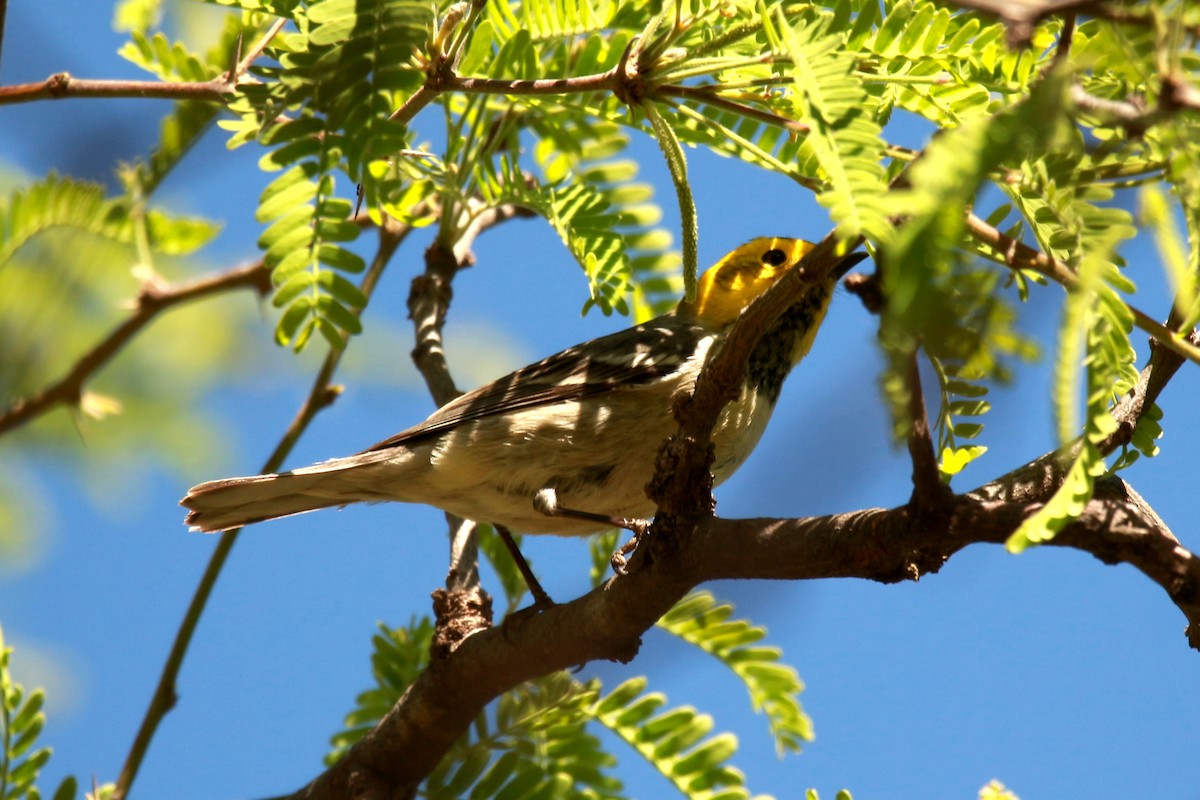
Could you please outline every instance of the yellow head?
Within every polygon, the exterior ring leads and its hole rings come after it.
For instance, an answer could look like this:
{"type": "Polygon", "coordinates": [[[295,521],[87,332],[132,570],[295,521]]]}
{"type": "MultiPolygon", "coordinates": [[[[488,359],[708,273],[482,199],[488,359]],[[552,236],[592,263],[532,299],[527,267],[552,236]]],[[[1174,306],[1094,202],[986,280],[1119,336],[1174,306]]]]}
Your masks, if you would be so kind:
{"type": "Polygon", "coordinates": [[[814,248],[813,244],[799,239],[764,237],[753,240],[733,250],[701,276],[698,283],[696,300],[692,303],[682,302],[679,311],[715,327],[722,327],[733,322],[752,301],[764,292],[799,262],[801,258],[814,248]]]}

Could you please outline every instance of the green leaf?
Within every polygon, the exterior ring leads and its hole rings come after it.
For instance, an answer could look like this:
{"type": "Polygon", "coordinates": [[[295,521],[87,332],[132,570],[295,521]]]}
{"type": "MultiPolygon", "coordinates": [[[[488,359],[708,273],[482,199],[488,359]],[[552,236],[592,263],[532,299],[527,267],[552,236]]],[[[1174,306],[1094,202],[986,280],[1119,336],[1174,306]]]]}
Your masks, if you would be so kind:
{"type": "Polygon", "coordinates": [[[62,780],[53,795],[51,800],[73,800],[76,796],[78,789],[77,781],[74,776],[69,775],[62,780]]]}
{"type": "Polygon", "coordinates": [[[23,687],[12,680],[9,665],[12,648],[6,647],[0,629],[0,789],[5,800],[37,800],[40,794],[35,784],[41,770],[51,757],[51,750],[45,747],[33,749],[37,739],[43,729],[45,718],[41,711],[45,699],[44,692],[39,688],[25,695],[23,687]]]}
{"type": "Polygon", "coordinates": [[[981,446],[969,446],[967,447],[954,448],[946,447],[942,451],[939,467],[939,471],[946,476],[952,476],[958,474],[971,462],[986,452],[988,448],[981,446]]]}
{"type": "Polygon", "coordinates": [[[496,26],[498,38],[507,40],[518,31],[527,32],[533,41],[573,37],[604,29],[609,25],[617,9],[617,4],[607,0],[560,0],[548,3],[521,3],[515,6],[501,0],[493,0],[488,4],[491,22],[496,26]]]}
{"type": "Polygon", "coordinates": [[[630,745],[685,796],[697,800],[715,800],[719,798],[749,798],[741,773],[727,764],[736,749],[736,738],[729,733],[703,739],[712,725],[711,718],[687,707],[677,708],[655,716],[654,712],[663,705],[664,699],[659,694],[641,695],[645,683],[644,679],[633,679],[613,691],[622,700],[602,699],[592,704],[591,711],[597,720],[630,745]],[[629,698],[635,689],[640,696],[629,698]]]}
{"type": "MultiPolygon", "coordinates": [[[[1173,219],[1173,212],[1164,193],[1155,185],[1142,187],[1140,196],[1142,221],[1152,232],[1169,281],[1174,293],[1174,304],[1179,320],[1178,330],[1189,331],[1200,319],[1200,271],[1196,268],[1200,260],[1195,249],[1190,252],[1173,219]]],[[[1190,216],[1197,212],[1184,211],[1190,216]]]]}
{"type": "Polygon", "coordinates": [[[355,708],[347,716],[344,730],[333,736],[333,750],[326,756],[325,764],[332,765],[389,711],[424,668],[427,662],[434,629],[429,618],[415,618],[406,626],[393,629],[381,625],[372,639],[371,671],[375,682],[373,689],[357,696],[355,708]]]}
{"type": "Polygon", "coordinates": [[[812,722],[801,708],[798,697],[804,686],[794,669],[782,663],[780,650],[773,648],[752,646],[766,637],[765,629],[752,626],[746,621],[729,619],[733,611],[732,606],[726,604],[718,605],[712,595],[706,592],[692,592],[659,621],[658,625],[717,658],[745,683],[754,709],[764,712],[779,754],[801,751],[801,742],[812,740],[812,722]]]}
{"type": "Polygon", "coordinates": [[[963,390],[965,397],[979,397],[986,389],[980,379],[1005,380],[1004,357],[1033,355],[1034,350],[1014,328],[1015,314],[997,290],[999,274],[968,263],[960,248],[964,237],[964,210],[973,204],[977,190],[1001,163],[1020,163],[1025,154],[1039,152],[1060,133],[1063,122],[1062,105],[1068,83],[1066,74],[1051,72],[1025,100],[993,118],[973,120],[943,134],[928,147],[921,160],[909,168],[909,190],[894,192],[892,213],[908,219],[884,249],[889,268],[884,277],[887,298],[880,336],[891,356],[885,381],[898,435],[906,434],[908,409],[905,374],[917,342],[922,343],[938,375],[942,396],[939,426],[939,451],[958,451],[957,437],[972,438],[980,433],[979,423],[957,423],[954,395],[963,390]],[[976,384],[978,389],[964,389],[965,384],[976,384]]]}
{"type": "Polygon", "coordinates": [[[171,217],[160,211],[150,210],[144,215],[147,235],[151,246],[155,251],[170,255],[184,255],[192,253],[209,243],[220,231],[219,225],[203,219],[171,217]]]}
{"type": "Polygon", "coordinates": [[[132,30],[131,40],[118,50],[119,54],[136,65],[154,74],[165,81],[179,81],[198,82],[212,79],[219,73],[219,69],[209,65],[204,57],[191,53],[182,42],[172,42],[160,31],[148,37],[140,30],[132,30]]]}
{"type": "Polygon", "coordinates": [[[600,747],[599,740],[586,730],[599,694],[595,683],[581,684],[563,673],[542,678],[499,697],[490,716],[495,725],[489,725],[489,714],[480,715],[468,736],[454,747],[423,786],[427,798],[494,797],[561,797],[569,790],[572,796],[603,798],[619,796],[620,782],[605,773],[616,761],[600,747]]]}
{"type": "Polygon", "coordinates": [[[592,291],[590,299],[606,313],[623,308],[631,270],[618,227],[621,221],[603,194],[590,185],[577,183],[554,186],[529,186],[519,173],[509,170],[503,177],[479,175],[479,181],[489,202],[495,204],[512,202],[534,210],[547,219],[587,274],[592,291]]]}
{"type": "Polygon", "coordinates": [[[132,228],[129,222],[128,206],[120,199],[106,199],[101,186],[63,177],[51,172],[45,178],[13,191],[8,198],[0,202],[0,265],[10,260],[19,249],[37,236],[57,228],[72,228],[120,242],[132,242],[132,228]]]}
{"type": "Polygon", "coordinates": [[[276,342],[282,346],[288,346],[297,338],[302,324],[308,319],[313,303],[312,298],[303,296],[293,301],[281,316],[276,326],[275,334],[276,342]]]}
{"type": "Polygon", "coordinates": [[[791,98],[798,120],[809,127],[804,144],[813,150],[829,186],[817,199],[828,209],[843,240],[863,234],[879,242],[890,238],[892,229],[884,199],[887,188],[881,163],[884,147],[881,128],[865,113],[873,104],[853,70],[853,54],[845,50],[844,35],[827,33],[826,23],[812,22],[793,27],[780,9],[776,9],[776,28],[766,27],[775,48],[791,57],[794,86],[791,98]]]}

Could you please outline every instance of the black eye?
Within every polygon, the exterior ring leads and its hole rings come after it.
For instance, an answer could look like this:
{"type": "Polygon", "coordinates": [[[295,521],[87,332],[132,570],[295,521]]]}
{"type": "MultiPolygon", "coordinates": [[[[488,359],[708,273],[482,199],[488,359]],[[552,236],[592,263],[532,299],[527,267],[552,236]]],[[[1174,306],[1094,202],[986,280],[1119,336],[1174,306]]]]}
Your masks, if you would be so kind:
{"type": "Polygon", "coordinates": [[[787,259],[786,253],[779,249],[772,249],[763,254],[762,259],[763,262],[772,266],[779,266],[785,263],[787,259]]]}

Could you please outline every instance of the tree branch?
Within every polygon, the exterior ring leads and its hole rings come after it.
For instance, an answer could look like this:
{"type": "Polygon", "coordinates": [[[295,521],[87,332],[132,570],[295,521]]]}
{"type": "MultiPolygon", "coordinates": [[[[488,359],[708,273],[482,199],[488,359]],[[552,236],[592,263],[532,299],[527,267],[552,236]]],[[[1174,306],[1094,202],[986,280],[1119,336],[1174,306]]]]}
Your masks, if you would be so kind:
{"type": "Polygon", "coordinates": [[[782,128],[796,135],[808,134],[811,129],[809,125],[723,97],[718,91],[727,87],[722,85],[693,87],[667,84],[657,87],[657,93],[665,96],[691,100],[735,113],[742,116],[755,119],[770,125],[782,128]]]}
{"type": "Polygon", "coordinates": [[[79,79],[64,71],[53,74],[44,81],[0,87],[0,105],[15,104],[47,99],[59,99],[85,97],[142,98],[185,100],[208,100],[224,104],[236,91],[238,82],[271,41],[287,23],[288,19],[280,18],[273,23],[253,46],[225,73],[209,81],[184,81],[178,82],[96,79],[79,79]]]}
{"type": "Polygon", "coordinates": [[[413,321],[416,344],[412,353],[413,361],[423,377],[434,401],[440,408],[460,394],[450,374],[443,347],[442,330],[453,292],[451,286],[457,272],[474,264],[474,256],[471,251],[475,240],[485,231],[512,218],[534,216],[532,211],[509,204],[488,208],[480,201],[472,201],[464,211],[463,225],[455,227],[461,231],[457,241],[449,244],[436,239],[425,252],[425,272],[413,279],[408,300],[409,318],[413,321]]]}
{"type": "Polygon", "coordinates": [[[949,486],[942,481],[936,450],[931,434],[919,369],[918,350],[914,349],[907,357],[908,363],[906,378],[909,395],[909,421],[910,427],[907,439],[908,450],[913,467],[912,480],[914,488],[910,504],[915,515],[943,513],[952,495],[949,486]]]}
{"type": "Polygon", "coordinates": [[[268,45],[283,28],[288,23],[288,19],[281,17],[274,22],[236,64],[230,73],[225,76],[225,82],[232,86],[247,72],[253,63],[262,53],[268,45]]]}
{"type": "MultiPolygon", "coordinates": [[[[596,659],[628,661],[638,652],[641,635],[688,591],[706,580],[736,578],[793,580],[856,576],[886,582],[913,580],[938,569],[957,552],[972,543],[1002,543],[1061,481],[1054,467],[1061,454],[1053,452],[967,495],[938,497],[937,513],[926,513],[920,504],[798,520],[721,520],[711,516],[710,433],[720,411],[737,390],[748,355],[767,328],[813,282],[823,280],[840,260],[838,244],[828,236],[797,268],[749,306],[705,368],[692,398],[676,407],[681,430],[661,448],[655,478],[648,491],[660,507],[646,548],[639,548],[629,573],[578,599],[467,637],[455,648],[440,652],[384,719],[336,765],[293,796],[305,799],[409,796],[490,701],[527,680],[596,659]]],[[[1089,552],[1107,563],[1130,563],[1162,587],[1188,619],[1188,643],[1200,650],[1200,561],[1178,541],[1128,485],[1116,478],[1105,478],[1079,518],[1047,544],[1089,552]]],[[[925,438],[913,442],[922,451],[932,445],[925,438]]]]}
{"type": "MultiPolygon", "coordinates": [[[[692,588],[705,581],[730,578],[800,580],[822,578],[863,578],[885,582],[915,580],[940,568],[955,553],[973,543],[1002,544],[1035,506],[1028,503],[1004,503],[965,495],[954,498],[945,525],[925,526],[915,521],[908,506],[802,519],[701,520],[691,535],[679,541],[675,558],[643,560],[641,568],[606,584],[575,601],[520,618],[515,624],[476,633],[445,658],[434,659],[393,710],[340,762],[292,797],[308,799],[404,797],[425,777],[491,699],[528,680],[598,658],[626,662],[637,653],[642,633],[692,588]]],[[[1110,478],[1080,516],[1048,545],[1080,549],[1108,563],[1130,563],[1162,587],[1187,617],[1190,643],[1200,649],[1200,561],[1179,543],[1128,486],[1110,478]]]]}
{"type": "MultiPolygon", "coordinates": [[[[997,17],[1008,29],[1008,44],[1013,48],[1029,46],[1035,26],[1048,17],[1060,14],[1080,14],[1109,20],[1113,22],[1153,27],[1159,24],[1153,14],[1138,14],[1104,0],[946,0],[947,4],[997,17]]],[[[1200,33],[1194,25],[1187,30],[1193,35],[1200,33]]]]}
{"type": "Polygon", "coordinates": [[[206,100],[224,103],[236,89],[222,77],[213,81],[179,82],[128,80],[91,79],[74,78],[67,72],[59,72],[40,82],[4,86],[0,86],[0,105],[16,104],[46,99],[58,99],[86,97],[133,98],[146,98],[184,100],[206,100]]]}
{"type": "MultiPolygon", "coordinates": [[[[972,213],[967,213],[967,231],[976,240],[990,246],[1003,257],[1010,268],[1034,270],[1069,289],[1077,286],[1078,280],[1074,272],[1065,264],[1005,234],[972,213]]],[[[1135,307],[1128,306],[1134,318],[1135,325],[1153,337],[1155,341],[1186,359],[1200,364],[1200,347],[1192,343],[1188,337],[1184,337],[1135,307]]]]}
{"type": "Polygon", "coordinates": [[[251,288],[263,296],[271,291],[269,272],[261,261],[236,268],[221,273],[172,286],[162,286],[150,281],[145,282],[139,292],[134,313],[79,359],[66,375],[31,396],[17,400],[15,404],[0,414],[0,435],[21,425],[61,404],[77,405],[80,401],[85,383],[153,319],[161,312],[174,306],[212,295],[242,288],[251,288]]]}
{"type": "MultiPolygon", "coordinates": [[[[870,510],[828,517],[793,520],[715,521],[701,525],[695,535],[699,561],[707,566],[703,579],[746,578],[802,579],[836,577],[858,577],[887,582],[913,578],[935,571],[952,555],[972,543],[1002,544],[1038,504],[984,500],[974,492],[955,498],[950,523],[942,530],[913,525],[907,509],[870,510]]],[[[1107,564],[1128,563],[1164,589],[1186,618],[1189,646],[1200,650],[1200,559],[1184,547],[1129,485],[1115,477],[1098,480],[1096,497],[1088,503],[1080,517],[1046,544],[1088,552],[1107,564]]]]}
{"type": "MultiPolygon", "coordinates": [[[[474,264],[472,249],[475,239],[489,228],[518,216],[533,216],[531,211],[512,205],[486,207],[481,201],[470,201],[463,212],[465,224],[453,226],[460,231],[457,241],[449,244],[437,238],[425,252],[425,272],[413,279],[407,303],[414,328],[416,344],[412,352],[412,360],[422,375],[437,407],[444,405],[460,394],[450,373],[443,346],[442,331],[452,297],[452,283],[458,272],[474,264]]],[[[450,534],[450,560],[445,589],[434,593],[437,628],[436,649],[450,649],[473,631],[492,624],[491,599],[479,584],[477,522],[446,513],[450,534]]]]}

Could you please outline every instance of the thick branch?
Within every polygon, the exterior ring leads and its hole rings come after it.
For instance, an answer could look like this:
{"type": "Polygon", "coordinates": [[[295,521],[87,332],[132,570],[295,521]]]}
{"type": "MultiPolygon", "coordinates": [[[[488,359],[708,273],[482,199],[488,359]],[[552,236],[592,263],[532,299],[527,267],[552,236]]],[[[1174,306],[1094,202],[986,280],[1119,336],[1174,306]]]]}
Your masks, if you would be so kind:
{"type": "MultiPolygon", "coordinates": [[[[705,579],[730,578],[800,579],[855,576],[884,582],[917,578],[940,568],[941,564],[967,545],[978,543],[1002,544],[1037,504],[984,501],[971,494],[955,498],[950,523],[942,529],[913,526],[906,508],[865,511],[828,517],[796,520],[715,521],[700,525],[693,540],[705,579]]],[[[1108,478],[1097,483],[1097,495],[1078,518],[1047,544],[1086,551],[1107,564],[1128,563],[1162,587],[1188,620],[1187,635],[1191,647],[1200,649],[1200,559],[1183,547],[1135,491],[1120,479],[1108,478]]]]}
{"type": "MultiPolygon", "coordinates": [[[[295,795],[300,798],[409,796],[490,701],[524,681],[593,659],[629,660],[636,652],[644,631],[690,589],[703,581],[724,578],[795,579],[857,577],[883,581],[913,580],[939,569],[955,552],[975,542],[1002,543],[1043,500],[1048,486],[1057,485],[1053,453],[971,494],[939,498],[937,514],[914,513],[914,506],[800,520],[719,520],[708,515],[709,434],[721,410],[738,388],[748,355],[768,326],[814,282],[824,279],[840,259],[835,241],[827,239],[792,272],[746,310],[699,380],[694,398],[677,409],[681,430],[662,450],[652,494],[661,509],[651,533],[653,558],[640,548],[630,573],[573,602],[469,637],[456,649],[435,660],[386,718],[337,765],[295,795]]],[[[1187,617],[1189,643],[1200,650],[1200,565],[1123,481],[1103,480],[1081,516],[1050,542],[1051,546],[1079,548],[1108,563],[1129,562],[1161,586],[1187,617]]],[[[930,444],[923,439],[914,443],[924,453],[930,444]]]]}
{"type": "MultiPolygon", "coordinates": [[[[675,559],[656,559],[572,602],[469,637],[453,654],[434,661],[383,721],[345,759],[296,794],[295,798],[385,798],[407,794],[424,778],[490,700],[525,681],[595,659],[626,661],[636,653],[642,634],[686,592],[703,581],[730,578],[765,579],[863,578],[887,582],[917,579],[940,568],[954,553],[973,543],[1003,543],[1035,506],[962,496],[953,499],[947,524],[928,526],[915,521],[907,506],[804,519],[701,520],[690,537],[679,541],[675,559]]],[[[1108,479],[1080,517],[1049,544],[1089,552],[1106,563],[1127,562],[1161,585],[1187,618],[1190,644],[1200,649],[1200,560],[1181,546],[1124,482],[1108,479]]]]}
{"type": "Polygon", "coordinates": [[[240,288],[252,288],[263,296],[271,290],[269,271],[259,262],[170,287],[160,286],[151,282],[144,284],[139,293],[134,313],[79,359],[66,375],[31,396],[18,400],[12,407],[0,414],[0,435],[61,404],[77,404],[82,397],[84,384],[154,318],[161,312],[174,306],[211,295],[240,288]]]}
{"type": "Polygon", "coordinates": [[[837,240],[830,234],[803,258],[801,264],[782,278],[747,307],[722,344],[719,351],[710,359],[697,383],[696,392],[681,423],[683,434],[707,438],[703,428],[710,431],[723,407],[737,395],[751,353],[769,327],[812,286],[825,281],[841,260],[837,240]]]}
{"type": "Polygon", "coordinates": [[[696,583],[662,561],[656,567],[625,576],[574,601],[473,635],[448,657],[434,660],[391,712],[341,762],[294,796],[298,798],[387,798],[406,795],[406,789],[423,779],[492,699],[526,681],[596,659],[627,661],[637,652],[641,635],[696,583]]]}

